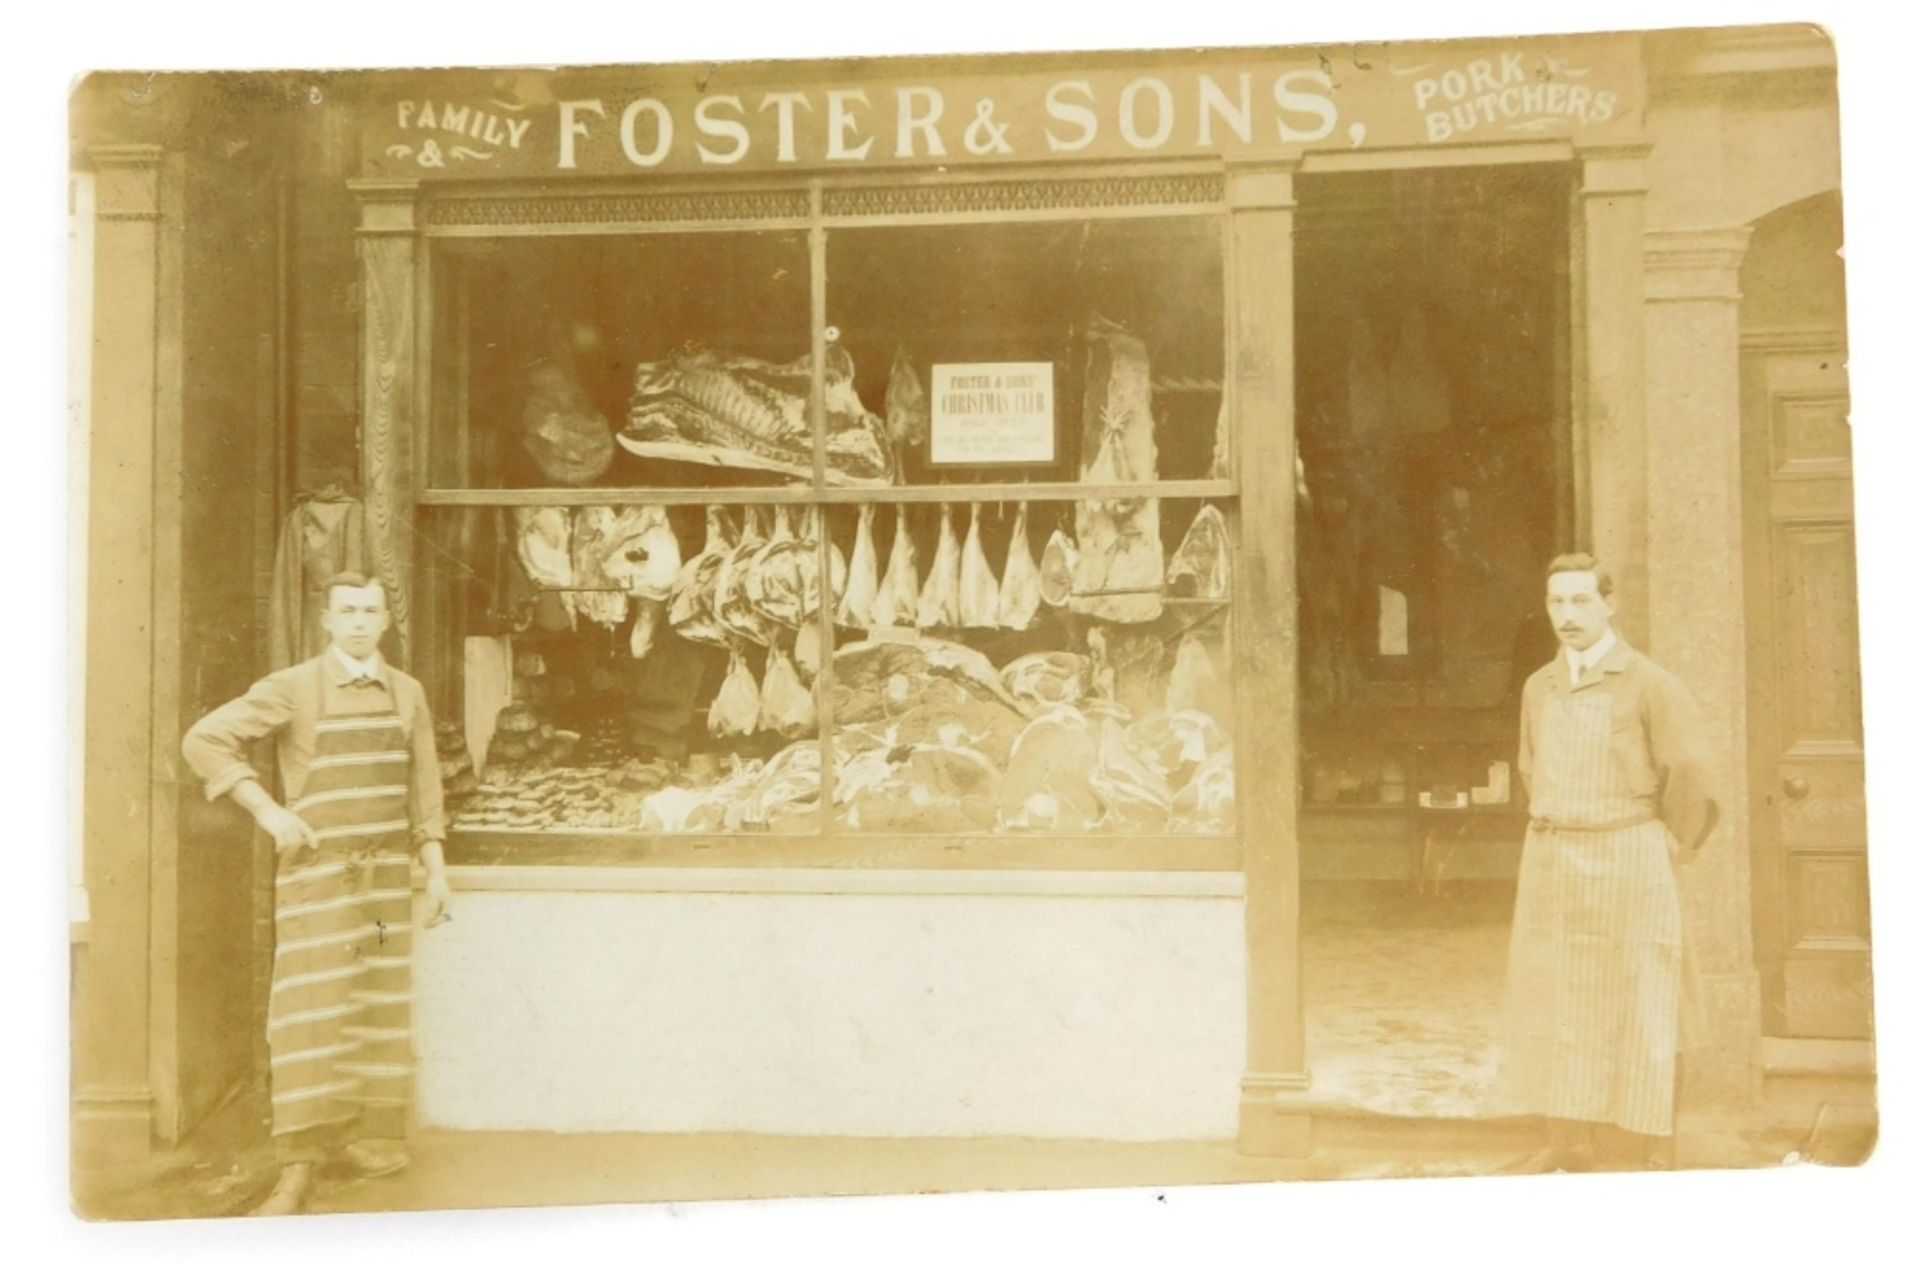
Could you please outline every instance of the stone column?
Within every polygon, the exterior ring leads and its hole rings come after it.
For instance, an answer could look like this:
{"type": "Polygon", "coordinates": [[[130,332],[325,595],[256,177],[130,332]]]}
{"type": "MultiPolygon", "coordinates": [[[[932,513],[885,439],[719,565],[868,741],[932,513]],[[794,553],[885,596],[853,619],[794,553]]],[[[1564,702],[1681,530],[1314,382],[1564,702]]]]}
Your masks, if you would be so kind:
{"type": "Polygon", "coordinates": [[[87,499],[84,727],[86,731],[82,837],[88,916],[84,933],[73,949],[73,1043],[74,1165],[82,1171],[138,1160],[150,1150],[154,1100],[150,1077],[151,805],[154,746],[178,741],[153,737],[153,520],[158,402],[162,148],[154,145],[95,146],[83,156],[95,173],[95,203],[87,499]]]}
{"type": "Polygon", "coordinates": [[[1579,147],[1584,172],[1579,202],[1575,324],[1574,426],[1580,489],[1582,539],[1611,571],[1621,603],[1616,624],[1630,643],[1644,644],[1647,630],[1647,451],[1643,249],[1649,144],[1643,141],[1579,147]]]}
{"type": "Polygon", "coordinates": [[[1229,288],[1234,337],[1228,358],[1228,418],[1240,493],[1234,617],[1236,740],[1244,780],[1239,797],[1248,951],[1247,1058],[1241,1093],[1239,1148],[1248,1154],[1300,1156],[1311,1150],[1311,1121],[1302,1106],[1308,1087],[1301,988],[1300,889],[1298,820],[1297,624],[1294,506],[1294,161],[1237,169],[1228,177],[1233,236],[1229,288]]]}
{"type": "Polygon", "coordinates": [[[417,181],[352,181],[361,202],[359,237],[363,299],[360,444],[363,497],[366,511],[369,560],[386,592],[392,623],[390,639],[400,664],[412,668],[412,593],[417,475],[415,449],[418,388],[421,382],[416,336],[418,247],[417,232],[417,181]]]}
{"type": "Polygon", "coordinates": [[[1687,937],[1697,970],[1705,1035],[1684,1064],[1682,1112],[1693,1118],[1720,1119],[1746,1110],[1757,1094],[1755,1058],[1760,1030],[1760,992],[1753,951],[1747,755],[1747,636],[1744,606],[1745,547],[1742,508],[1739,273],[1749,229],[1654,231],[1646,239],[1649,594],[1647,652],[1686,683],[1702,704],[1722,797],[1719,828],[1681,880],[1687,937]]]}

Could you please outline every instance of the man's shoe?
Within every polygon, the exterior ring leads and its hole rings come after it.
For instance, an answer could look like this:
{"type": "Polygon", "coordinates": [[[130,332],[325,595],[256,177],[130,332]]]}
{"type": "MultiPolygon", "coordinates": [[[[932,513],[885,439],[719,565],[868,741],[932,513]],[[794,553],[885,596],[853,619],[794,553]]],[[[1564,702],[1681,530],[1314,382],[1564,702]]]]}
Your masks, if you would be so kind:
{"type": "Polygon", "coordinates": [[[1595,1162],[1591,1151],[1583,1151],[1580,1147],[1563,1144],[1547,1144],[1535,1148],[1501,1166],[1498,1172],[1511,1174],[1558,1173],[1584,1173],[1593,1170],[1595,1162]]]}
{"type": "Polygon", "coordinates": [[[397,1143],[375,1142],[354,1142],[346,1145],[340,1154],[359,1177],[368,1179],[388,1176],[404,1170],[410,1163],[410,1157],[405,1147],[397,1143]]]}
{"type": "Polygon", "coordinates": [[[273,1188],[261,1202],[249,1211],[249,1216],[269,1217],[290,1215],[300,1213],[312,1179],[312,1164],[301,1162],[283,1166],[273,1188]]]}

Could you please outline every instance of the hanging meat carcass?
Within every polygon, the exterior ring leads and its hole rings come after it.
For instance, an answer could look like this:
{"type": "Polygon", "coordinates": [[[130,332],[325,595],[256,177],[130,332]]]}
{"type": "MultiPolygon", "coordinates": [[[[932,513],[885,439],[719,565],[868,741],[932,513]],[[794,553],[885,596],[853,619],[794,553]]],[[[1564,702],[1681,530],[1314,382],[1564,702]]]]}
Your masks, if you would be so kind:
{"type": "Polygon", "coordinates": [[[760,690],[758,725],[762,731],[773,731],[790,738],[812,735],[816,727],[816,711],[812,693],[802,682],[792,659],[785,649],[776,644],[769,651],[766,674],[760,690]]]}
{"type": "Polygon", "coordinates": [[[913,627],[917,620],[920,592],[920,578],[915,547],[908,528],[905,506],[895,505],[895,534],[885,573],[876,594],[873,606],[873,626],[913,627]]]}
{"type": "Polygon", "coordinates": [[[969,526],[960,561],[958,603],[960,625],[969,628],[993,628],[999,624],[998,614],[1000,587],[980,542],[980,506],[978,502],[971,504],[969,526]]]}
{"type": "Polygon", "coordinates": [[[739,540],[727,554],[716,574],[712,609],[717,623],[730,638],[762,645],[769,643],[770,633],[766,621],[748,600],[746,585],[753,560],[767,544],[767,533],[758,508],[748,508],[739,540]]]}
{"type": "Polygon", "coordinates": [[[609,467],[615,453],[612,430],[605,416],[595,409],[571,362],[557,359],[540,362],[528,376],[528,394],[521,420],[521,441],[529,455],[544,475],[564,485],[585,485],[598,479],[609,467]]]}
{"type": "Polygon", "coordinates": [[[632,657],[639,659],[647,657],[661,628],[666,625],[668,601],[638,598],[634,602],[634,621],[629,633],[629,649],[632,657]]]}
{"type": "Polygon", "coordinates": [[[728,554],[736,544],[736,535],[724,507],[711,506],[706,509],[706,539],[701,552],[685,563],[676,579],[669,602],[668,621],[683,638],[708,645],[725,645],[728,636],[714,614],[715,583],[728,554]]]}
{"type": "Polygon", "coordinates": [[[1071,598],[1075,578],[1078,568],[1078,551],[1073,541],[1062,530],[1055,530],[1050,536],[1043,552],[1039,568],[1039,589],[1042,600],[1051,607],[1060,608],[1067,606],[1071,598]]]}
{"type": "Polygon", "coordinates": [[[808,570],[807,566],[813,554],[808,544],[794,533],[790,511],[785,505],[775,506],[773,530],[767,541],[750,560],[743,578],[744,594],[749,604],[767,622],[790,628],[798,628],[803,614],[808,573],[817,578],[817,569],[808,570]]]}
{"type": "Polygon", "coordinates": [[[951,505],[942,504],[940,510],[940,528],[936,551],[921,592],[915,625],[922,629],[959,627],[960,623],[960,543],[954,529],[951,505]]]}
{"type": "Polygon", "coordinates": [[[776,528],[771,542],[756,559],[747,582],[748,597],[766,618],[787,627],[799,627],[818,615],[823,604],[837,600],[847,585],[847,564],[836,545],[826,543],[828,582],[823,588],[820,576],[821,520],[818,507],[808,507],[797,535],[791,532],[785,508],[776,509],[776,528]]]}
{"type": "Polygon", "coordinates": [[[1167,570],[1167,589],[1171,595],[1211,600],[1226,600],[1231,593],[1231,561],[1225,517],[1210,504],[1201,509],[1172,557],[1167,570]]]}
{"type": "Polygon", "coordinates": [[[826,532],[823,513],[817,505],[808,508],[801,536],[813,551],[806,569],[816,578],[808,588],[794,654],[796,665],[810,685],[821,669],[823,636],[819,620],[823,609],[830,614],[842,601],[849,584],[847,560],[826,532]],[[828,576],[825,587],[818,585],[817,576],[820,565],[820,550],[823,545],[828,576]]]}
{"type": "Polygon", "coordinates": [[[907,447],[925,444],[930,424],[930,412],[926,393],[908,357],[905,346],[897,348],[890,374],[886,396],[887,430],[897,455],[907,447]]]}
{"type": "Polygon", "coordinates": [[[1170,712],[1194,711],[1211,712],[1215,707],[1221,687],[1217,673],[1200,637],[1191,631],[1183,636],[1177,649],[1172,672],[1168,682],[1166,705],[1170,712]]]}
{"type": "MultiPolygon", "coordinates": [[[[617,438],[622,448],[641,456],[810,477],[813,470],[813,445],[808,406],[811,390],[811,355],[784,364],[690,348],[662,361],[638,365],[627,425],[617,438]]],[[[853,362],[843,347],[830,343],[824,362],[828,481],[837,484],[885,485],[892,479],[894,463],[884,421],[864,408],[855,389],[853,362]]]]}
{"type": "Polygon", "coordinates": [[[1023,630],[1031,626],[1041,603],[1041,584],[1040,573],[1031,553],[1027,532],[1028,509],[1024,502],[1019,506],[1000,585],[1000,591],[995,620],[997,626],[1012,630],[1023,630]]]}
{"type": "Polygon", "coordinates": [[[854,548],[849,565],[847,585],[835,613],[835,621],[843,626],[865,629],[875,625],[874,612],[879,586],[877,559],[872,527],[876,509],[874,504],[862,504],[859,508],[854,548]]]}
{"type": "Polygon", "coordinates": [[[567,629],[573,625],[575,610],[573,563],[571,550],[572,522],[568,509],[555,507],[525,508],[513,508],[516,555],[530,582],[543,593],[536,601],[536,620],[547,629],[567,629]]]}
{"type": "MultiPolygon", "coordinates": [[[[1112,324],[1096,318],[1086,336],[1082,445],[1082,480],[1090,484],[1124,486],[1158,479],[1148,359],[1145,344],[1112,324]]],[[[1070,605],[1073,612],[1115,622],[1140,623],[1159,617],[1164,571],[1157,500],[1118,494],[1080,501],[1076,509],[1076,538],[1079,555],[1070,605]]]]}
{"type": "Polygon", "coordinates": [[[710,707],[708,721],[709,732],[715,737],[723,739],[748,736],[757,728],[761,712],[760,691],[740,647],[736,645],[731,649],[728,672],[710,707]]]}
{"type": "Polygon", "coordinates": [[[573,516],[571,546],[573,585],[579,589],[574,601],[576,612],[594,624],[610,629],[617,627],[629,615],[630,597],[607,571],[609,554],[614,546],[618,515],[612,507],[594,506],[577,509],[573,516]]]}
{"type": "Polygon", "coordinates": [[[656,631],[665,619],[668,604],[681,568],[681,553],[664,508],[653,504],[621,508],[607,533],[603,573],[635,600],[636,615],[629,642],[632,656],[643,659],[650,651],[656,631]]]}

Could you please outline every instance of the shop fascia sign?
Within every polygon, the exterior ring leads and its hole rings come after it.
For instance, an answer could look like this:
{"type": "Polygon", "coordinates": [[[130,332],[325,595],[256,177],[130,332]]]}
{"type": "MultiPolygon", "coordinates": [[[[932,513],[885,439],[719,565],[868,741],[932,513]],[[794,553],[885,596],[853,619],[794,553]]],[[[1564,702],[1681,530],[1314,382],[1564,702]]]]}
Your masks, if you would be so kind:
{"type": "Polygon", "coordinates": [[[1140,70],[1104,68],[901,80],[827,78],[776,84],[730,83],[727,66],[643,71],[647,84],[626,88],[603,71],[523,75],[480,92],[431,87],[399,92],[369,120],[368,163],[373,173],[433,176],[608,175],[938,165],[1042,160],[1211,157],[1630,133],[1638,129],[1642,94],[1637,42],[1616,36],[1469,48],[1421,46],[1348,55],[1183,65],[1169,58],[1140,70]]]}

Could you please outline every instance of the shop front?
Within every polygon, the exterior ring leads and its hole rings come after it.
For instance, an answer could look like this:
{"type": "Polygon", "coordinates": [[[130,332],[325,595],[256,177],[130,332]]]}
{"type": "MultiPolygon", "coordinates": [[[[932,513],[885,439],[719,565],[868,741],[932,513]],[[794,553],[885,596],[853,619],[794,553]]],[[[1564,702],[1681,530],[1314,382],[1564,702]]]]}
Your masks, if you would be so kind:
{"type": "MultiPolygon", "coordinates": [[[[436,695],[457,809],[449,855],[468,899],[454,933],[422,950],[419,1033],[423,1117],[445,1127],[1176,1139],[1239,1137],[1251,1151],[1298,1147],[1313,1098],[1302,1020],[1299,933],[1303,853],[1373,877],[1387,852],[1422,876],[1476,854],[1481,872],[1510,872],[1519,837],[1506,762],[1539,562],[1578,536],[1612,545],[1630,587],[1645,553],[1580,490],[1603,419],[1576,418],[1573,207],[1632,158],[1645,107],[1636,40],[1434,50],[1418,66],[1248,53],[1137,61],[1033,59],[987,75],[905,65],[816,72],[779,67],[418,80],[369,109],[360,174],[365,488],[379,569],[395,599],[397,651],[436,695]]],[[[1596,295],[1582,327],[1592,363],[1627,332],[1596,295]]]]}
{"type": "MultiPolygon", "coordinates": [[[[293,211],[287,260],[350,301],[292,336],[296,364],[351,339],[352,416],[277,439],[302,485],[355,476],[368,562],[390,595],[390,655],[425,682],[439,727],[457,919],[418,944],[413,1027],[422,1124],[440,1129],[1237,1141],[1248,1154],[1304,1154],[1315,1116],[1365,1111],[1317,1071],[1303,935],[1317,886],[1510,891],[1526,817],[1512,769],[1520,681],[1554,652],[1537,604],[1540,566],[1558,551],[1592,547],[1614,567],[1624,632],[1696,686],[1732,780],[1732,810],[1687,892],[1713,1024],[1694,1077],[1728,1110],[1752,1106],[1762,1009],[1792,969],[1852,985],[1852,962],[1792,957],[1795,876],[1756,887],[1759,740],[1749,743],[1751,533],[1752,424],[1742,425],[1741,247],[1759,218],[1838,185],[1832,172],[1745,164],[1745,152],[1831,128],[1830,50],[1814,36],[1698,42],[1627,35],[1333,51],[1303,50],[364,75],[333,97],[336,121],[303,147],[329,185],[293,211]],[[1770,84],[1761,107],[1722,88],[1770,84]]],[[[1818,215],[1781,235],[1781,279],[1827,230],[1818,215]]],[[[1849,780],[1832,737],[1815,783],[1849,780]]],[[[1826,1040],[1861,1031],[1852,1018],[1809,1026],[1826,1040]]]]}

